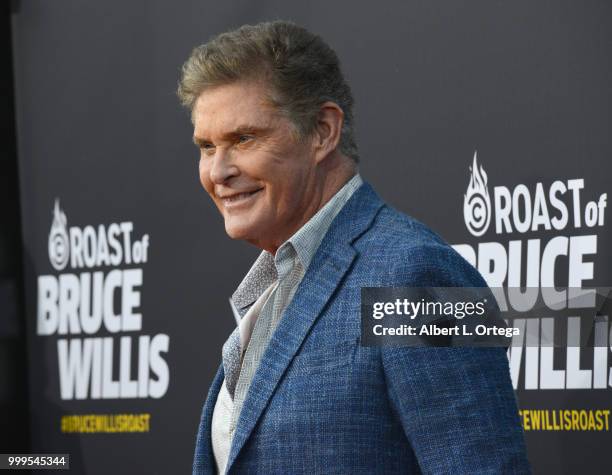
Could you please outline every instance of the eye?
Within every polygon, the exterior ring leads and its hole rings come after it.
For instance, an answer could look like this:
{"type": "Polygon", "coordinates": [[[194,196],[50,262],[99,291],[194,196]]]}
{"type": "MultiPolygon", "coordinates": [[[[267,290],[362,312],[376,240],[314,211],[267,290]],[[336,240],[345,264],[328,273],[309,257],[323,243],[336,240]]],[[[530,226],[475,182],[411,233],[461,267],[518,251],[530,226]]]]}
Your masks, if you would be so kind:
{"type": "Polygon", "coordinates": [[[253,137],[249,135],[240,135],[238,139],[238,143],[243,144],[248,142],[253,139],[253,137]]]}
{"type": "Polygon", "coordinates": [[[211,143],[204,143],[200,146],[200,149],[204,155],[210,155],[214,154],[215,146],[211,143]]]}

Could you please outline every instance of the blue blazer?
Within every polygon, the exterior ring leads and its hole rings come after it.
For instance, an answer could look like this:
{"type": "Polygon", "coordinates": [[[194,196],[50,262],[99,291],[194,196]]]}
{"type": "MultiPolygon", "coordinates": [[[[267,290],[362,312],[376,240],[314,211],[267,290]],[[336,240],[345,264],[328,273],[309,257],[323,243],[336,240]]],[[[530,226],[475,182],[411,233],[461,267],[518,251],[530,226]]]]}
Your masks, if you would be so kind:
{"type": "MultiPolygon", "coordinates": [[[[420,223],[384,204],[368,183],[357,190],[332,223],[273,336],[252,381],[237,424],[227,467],[227,473],[280,474],[357,474],[432,473],[499,474],[530,473],[505,351],[501,348],[456,348],[360,347],[360,291],[362,287],[403,286],[425,287],[429,286],[480,287],[486,285],[478,272],[433,232],[420,223]]],[[[224,377],[222,364],[216,374],[203,409],[197,437],[193,467],[193,474],[211,474],[217,472],[211,444],[211,416],[224,377]]]]}

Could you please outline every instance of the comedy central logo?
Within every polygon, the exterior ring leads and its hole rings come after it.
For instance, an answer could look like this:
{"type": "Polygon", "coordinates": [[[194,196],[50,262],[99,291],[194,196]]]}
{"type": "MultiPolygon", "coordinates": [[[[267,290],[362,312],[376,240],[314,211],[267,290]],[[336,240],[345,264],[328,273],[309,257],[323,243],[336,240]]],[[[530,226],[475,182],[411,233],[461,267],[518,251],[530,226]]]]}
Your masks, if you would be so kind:
{"type": "Polygon", "coordinates": [[[48,243],[49,261],[56,270],[62,270],[66,267],[69,257],[69,239],[67,229],[67,219],[65,214],[61,209],[59,205],[59,199],[56,198],[53,213],[53,219],[49,235],[48,243]]]}
{"type": "Polygon", "coordinates": [[[471,174],[467,190],[464,196],[464,204],[463,208],[465,224],[470,233],[477,237],[482,236],[487,230],[489,226],[491,218],[491,202],[487,184],[488,180],[487,175],[483,167],[478,165],[477,160],[477,152],[474,152],[473,165],[469,167],[471,174]]]}

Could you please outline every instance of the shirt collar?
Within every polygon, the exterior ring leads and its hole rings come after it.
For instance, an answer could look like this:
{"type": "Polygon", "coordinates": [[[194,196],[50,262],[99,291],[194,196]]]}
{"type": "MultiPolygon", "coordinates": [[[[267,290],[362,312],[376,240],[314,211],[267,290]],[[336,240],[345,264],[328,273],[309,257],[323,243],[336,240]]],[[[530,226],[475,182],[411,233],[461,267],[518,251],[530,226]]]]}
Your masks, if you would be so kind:
{"type": "Polygon", "coordinates": [[[359,174],[356,174],[307,222],[293,235],[283,244],[279,248],[276,255],[285,246],[292,246],[297,254],[299,260],[304,269],[307,269],[319,246],[334,219],[352,195],[361,185],[363,181],[359,174]]]}
{"type": "Polygon", "coordinates": [[[277,278],[276,269],[274,263],[274,257],[267,251],[261,252],[256,260],[233,294],[231,299],[241,317],[246,313],[247,307],[255,301],[277,278]]]}

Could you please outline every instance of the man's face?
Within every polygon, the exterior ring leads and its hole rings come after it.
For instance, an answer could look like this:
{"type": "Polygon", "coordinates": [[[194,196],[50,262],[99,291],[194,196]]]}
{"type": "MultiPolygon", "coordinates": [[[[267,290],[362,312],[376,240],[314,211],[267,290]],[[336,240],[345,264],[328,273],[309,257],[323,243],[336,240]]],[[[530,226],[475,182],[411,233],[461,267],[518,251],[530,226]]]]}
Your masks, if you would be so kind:
{"type": "Polygon", "coordinates": [[[297,141],[293,125],[272,106],[267,99],[265,86],[256,81],[242,81],[205,90],[196,101],[193,111],[194,129],[194,140],[200,150],[199,172],[201,183],[215,203],[224,218],[226,232],[232,238],[245,240],[272,252],[301,226],[311,207],[316,187],[316,162],[310,140],[297,141]]]}

